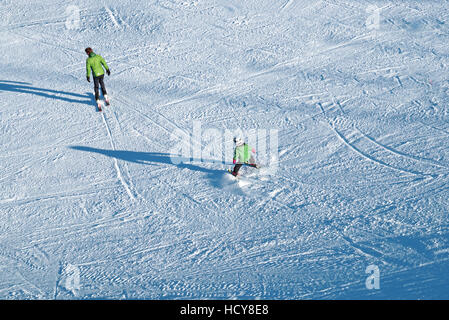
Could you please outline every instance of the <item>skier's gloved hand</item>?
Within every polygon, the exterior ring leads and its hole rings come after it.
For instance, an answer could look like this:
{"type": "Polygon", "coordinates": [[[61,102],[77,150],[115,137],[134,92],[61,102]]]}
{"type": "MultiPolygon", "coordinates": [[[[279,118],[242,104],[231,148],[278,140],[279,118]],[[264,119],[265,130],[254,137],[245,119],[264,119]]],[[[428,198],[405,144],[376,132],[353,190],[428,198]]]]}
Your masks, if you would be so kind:
{"type": "Polygon", "coordinates": [[[88,82],[90,82],[90,77],[88,76],[86,77],[88,82]]]}
{"type": "Polygon", "coordinates": [[[234,158],[233,160],[233,164],[236,164],[236,160],[234,158]]]}
{"type": "Polygon", "coordinates": [[[256,152],[255,148],[252,148],[252,153],[256,153],[256,152]]]}
{"type": "Polygon", "coordinates": [[[108,70],[110,69],[106,70],[108,76],[110,76],[110,70],[108,70]]]}

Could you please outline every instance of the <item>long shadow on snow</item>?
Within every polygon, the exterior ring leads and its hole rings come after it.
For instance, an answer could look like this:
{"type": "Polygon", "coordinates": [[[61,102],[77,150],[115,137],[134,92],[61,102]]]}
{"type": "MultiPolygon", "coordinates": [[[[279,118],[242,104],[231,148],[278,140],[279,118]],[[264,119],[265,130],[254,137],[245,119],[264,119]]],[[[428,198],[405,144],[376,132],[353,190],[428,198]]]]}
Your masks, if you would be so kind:
{"type": "MultiPolygon", "coordinates": [[[[70,148],[74,150],[88,152],[97,153],[108,157],[139,164],[150,165],[163,164],[172,165],[182,169],[188,169],[194,171],[202,172],[207,174],[207,178],[211,183],[214,186],[218,188],[222,186],[221,179],[225,173],[223,170],[210,169],[189,163],[183,163],[186,159],[178,156],[162,153],[129,151],[113,150],[100,149],[82,146],[71,146],[70,148]]],[[[204,160],[190,159],[187,161],[209,163],[218,163],[218,161],[210,160],[204,160]]]]}
{"type": "Polygon", "coordinates": [[[24,93],[53,99],[60,100],[73,103],[77,103],[90,105],[92,104],[90,95],[86,93],[87,94],[81,94],[69,92],[55,90],[35,87],[31,86],[31,83],[14,81],[6,80],[0,80],[0,92],[4,91],[5,92],[24,93]],[[74,98],[84,98],[84,100],[78,99],[74,98]]]}

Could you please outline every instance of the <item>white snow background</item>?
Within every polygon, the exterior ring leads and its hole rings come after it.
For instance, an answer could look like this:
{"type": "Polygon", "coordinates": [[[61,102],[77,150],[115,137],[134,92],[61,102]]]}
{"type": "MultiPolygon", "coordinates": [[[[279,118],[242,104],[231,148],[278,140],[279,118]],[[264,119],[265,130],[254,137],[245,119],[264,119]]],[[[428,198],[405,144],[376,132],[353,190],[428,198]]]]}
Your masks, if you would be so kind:
{"type": "Polygon", "coordinates": [[[0,0],[0,299],[360,299],[449,299],[449,115],[448,111],[449,1],[261,0],[51,1],[0,0]],[[195,121],[205,129],[228,130],[278,130],[278,170],[265,177],[253,174],[246,183],[234,181],[226,171],[230,162],[196,161],[177,164],[172,162],[173,132],[191,133],[195,121]],[[113,103],[101,113],[95,110],[92,84],[85,81],[85,46],[104,56],[113,73],[104,79],[113,103]],[[378,267],[380,289],[367,289],[368,266],[378,267]]]}

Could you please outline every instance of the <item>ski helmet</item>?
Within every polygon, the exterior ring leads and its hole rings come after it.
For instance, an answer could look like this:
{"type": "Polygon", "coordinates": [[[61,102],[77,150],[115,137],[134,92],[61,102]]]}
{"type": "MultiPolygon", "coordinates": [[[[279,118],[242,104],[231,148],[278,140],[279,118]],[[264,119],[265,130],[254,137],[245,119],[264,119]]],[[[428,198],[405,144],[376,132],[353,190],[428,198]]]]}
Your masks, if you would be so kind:
{"type": "Polygon", "coordinates": [[[244,142],[243,141],[240,137],[234,137],[234,140],[233,138],[234,143],[238,146],[243,145],[244,142]]]}
{"type": "Polygon", "coordinates": [[[92,48],[89,47],[85,49],[86,54],[88,54],[88,55],[92,52],[93,52],[92,48]]]}

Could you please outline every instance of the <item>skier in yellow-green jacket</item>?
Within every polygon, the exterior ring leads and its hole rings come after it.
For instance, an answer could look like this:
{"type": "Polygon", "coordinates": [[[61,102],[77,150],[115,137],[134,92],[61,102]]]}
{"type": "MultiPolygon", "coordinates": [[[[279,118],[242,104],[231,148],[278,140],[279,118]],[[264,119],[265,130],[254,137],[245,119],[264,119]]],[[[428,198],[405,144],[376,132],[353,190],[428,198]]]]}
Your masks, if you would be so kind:
{"type": "Polygon", "coordinates": [[[94,83],[95,99],[100,110],[101,110],[99,91],[99,86],[101,86],[103,96],[107,105],[109,105],[109,100],[107,94],[106,88],[104,84],[104,68],[108,76],[110,75],[110,71],[108,66],[105,60],[102,56],[95,54],[92,49],[89,47],[84,50],[88,56],[86,63],[86,73],[87,81],[90,82],[90,76],[92,72],[94,83]]]}
{"type": "Polygon", "coordinates": [[[235,144],[233,163],[235,165],[233,170],[231,173],[235,176],[239,176],[238,172],[243,165],[247,165],[256,168],[261,167],[255,163],[254,153],[256,153],[255,149],[251,147],[247,144],[239,137],[235,137],[233,140],[235,144]]]}

